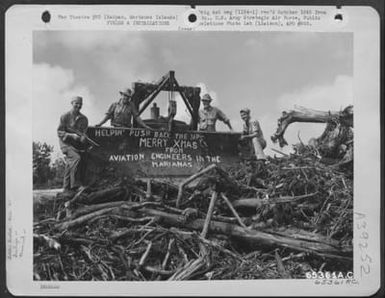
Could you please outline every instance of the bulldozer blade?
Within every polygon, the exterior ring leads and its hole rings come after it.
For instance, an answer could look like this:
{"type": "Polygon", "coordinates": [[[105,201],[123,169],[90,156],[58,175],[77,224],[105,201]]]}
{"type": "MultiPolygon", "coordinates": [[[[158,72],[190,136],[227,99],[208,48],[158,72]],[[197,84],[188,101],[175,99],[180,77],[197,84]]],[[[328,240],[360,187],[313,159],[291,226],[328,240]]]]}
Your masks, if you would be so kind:
{"type": "Polygon", "coordinates": [[[94,147],[89,151],[87,169],[87,178],[91,179],[109,171],[116,175],[142,177],[184,177],[192,175],[210,164],[216,164],[225,169],[239,162],[239,145],[240,133],[221,132],[177,131],[172,132],[166,131],[159,131],[135,128],[88,127],[87,135],[100,145],[100,147],[94,147]]]}

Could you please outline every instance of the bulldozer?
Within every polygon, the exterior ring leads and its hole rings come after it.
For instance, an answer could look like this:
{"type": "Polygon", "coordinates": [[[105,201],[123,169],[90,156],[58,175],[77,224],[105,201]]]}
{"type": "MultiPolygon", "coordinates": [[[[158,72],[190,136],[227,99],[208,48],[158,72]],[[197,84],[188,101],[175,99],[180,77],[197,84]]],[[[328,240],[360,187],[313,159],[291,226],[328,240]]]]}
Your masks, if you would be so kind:
{"type": "Polygon", "coordinates": [[[124,175],[147,178],[156,177],[162,178],[183,177],[189,176],[197,172],[201,169],[211,164],[216,164],[225,169],[239,161],[239,140],[242,133],[232,132],[212,132],[198,131],[200,96],[201,89],[199,87],[181,86],[176,79],[174,71],[169,71],[156,83],[136,82],[132,84],[133,93],[132,100],[138,111],[139,115],[151,130],[139,128],[135,120],[132,128],[109,127],[88,127],[87,136],[94,142],[87,154],[87,161],[86,178],[91,179],[109,171],[120,176],[124,175]],[[168,92],[168,115],[160,116],[159,108],[154,101],[162,91],[168,92]],[[177,112],[177,105],[182,105],[187,109],[190,119],[189,123],[174,119],[177,112]],[[150,106],[153,102],[149,119],[143,119],[143,114],[150,106]]]}

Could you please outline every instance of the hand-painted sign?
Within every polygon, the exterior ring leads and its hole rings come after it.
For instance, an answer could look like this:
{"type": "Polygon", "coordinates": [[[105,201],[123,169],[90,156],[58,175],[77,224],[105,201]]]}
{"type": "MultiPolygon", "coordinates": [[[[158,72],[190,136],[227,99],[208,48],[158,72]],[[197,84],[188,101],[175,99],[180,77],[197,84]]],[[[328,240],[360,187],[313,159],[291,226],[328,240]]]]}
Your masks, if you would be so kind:
{"type": "Polygon", "coordinates": [[[239,133],[220,133],[198,132],[192,131],[184,132],[153,131],[144,129],[99,127],[99,128],[90,127],[86,134],[100,146],[91,148],[88,154],[87,163],[88,171],[95,174],[108,168],[124,175],[134,175],[138,177],[180,177],[192,175],[207,165],[214,163],[225,168],[239,161],[238,148],[239,133]]]}

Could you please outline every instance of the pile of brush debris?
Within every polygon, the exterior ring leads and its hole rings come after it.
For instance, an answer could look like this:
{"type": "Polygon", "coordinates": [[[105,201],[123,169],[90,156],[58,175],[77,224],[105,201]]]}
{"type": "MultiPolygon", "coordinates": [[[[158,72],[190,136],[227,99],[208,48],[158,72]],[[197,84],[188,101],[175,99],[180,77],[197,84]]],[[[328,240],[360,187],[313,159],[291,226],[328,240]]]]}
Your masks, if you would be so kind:
{"type": "Polygon", "coordinates": [[[52,199],[34,202],[34,280],[94,280],[113,281],[188,280],[304,278],[309,271],[352,271],[353,205],[353,183],[351,170],[321,163],[319,158],[310,150],[302,148],[300,153],[271,158],[266,164],[255,162],[243,163],[226,172],[216,165],[211,165],[177,185],[168,182],[135,180],[129,177],[115,179],[109,177],[71,196],[60,194],[52,199]]]}

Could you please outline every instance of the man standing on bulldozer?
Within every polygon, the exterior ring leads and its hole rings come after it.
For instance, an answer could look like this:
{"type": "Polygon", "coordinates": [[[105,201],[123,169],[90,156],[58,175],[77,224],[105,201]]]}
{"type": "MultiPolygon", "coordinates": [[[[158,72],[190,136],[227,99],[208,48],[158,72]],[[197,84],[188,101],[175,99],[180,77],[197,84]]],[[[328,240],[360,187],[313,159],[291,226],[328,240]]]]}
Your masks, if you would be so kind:
{"type": "Polygon", "coordinates": [[[77,191],[82,185],[82,170],[83,166],[82,162],[82,156],[86,150],[88,145],[85,133],[88,127],[88,121],[87,117],[80,113],[80,109],[82,108],[83,100],[81,96],[76,96],[71,99],[72,109],[61,116],[59,125],[57,131],[61,150],[65,156],[66,163],[64,173],[64,179],[63,184],[64,192],[77,191]]]}
{"type": "Polygon", "coordinates": [[[112,104],[109,108],[105,116],[101,122],[96,125],[96,127],[102,126],[106,122],[109,120],[111,121],[111,126],[116,127],[121,127],[128,128],[132,127],[132,119],[134,118],[140,126],[147,129],[152,129],[144,123],[140,117],[138,112],[133,102],[131,101],[132,97],[132,93],[131,89],[127,88],[126,90],[119,92],[121,96],[120,100],[112,104]]]}
{"type": "Polygon", "coordinates": [[[267,158],[263,151],[266,147],[266,141],[263,136],[263,133],[257,120],[252,120],[250,116],[250,109],[245,108],[240,111],[241,118],[244,122],[243,127],[243,134],[240,140],[242,142],[248,142],[250,147],[251,151],[257,160],[266,160],[267,158]]]}
{"type": "Polygon", "coordinates": [[[218,108],[211,106],[210,103],[212,99],[209,94],[205,94],[202,98],[201,100],[203,104],[203,110],[199,110],[199,130],[202,131],[215,132],[216,130],[216,121],[219,120],[223,122],[228,126],[230,130],[233,130],[230,121],[224,113],[218,108]]]}

